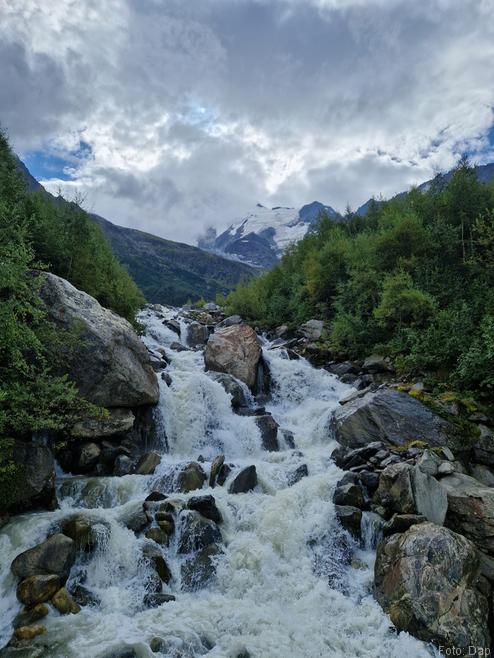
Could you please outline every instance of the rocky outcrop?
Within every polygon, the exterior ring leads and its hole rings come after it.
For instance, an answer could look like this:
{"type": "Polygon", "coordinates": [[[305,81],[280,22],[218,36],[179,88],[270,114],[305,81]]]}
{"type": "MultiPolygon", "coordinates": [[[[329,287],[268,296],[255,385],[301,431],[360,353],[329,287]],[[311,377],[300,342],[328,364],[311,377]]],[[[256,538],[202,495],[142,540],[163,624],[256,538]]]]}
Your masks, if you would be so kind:
{"type": "Polygon", "coordinates": [[[476,544],[478,548],[489,555],[494,556],[494,490],[482,484],[473,478],[459,473],[455,473],[441,479],[441,486],[447,491],[448,509],[445,524],[451,529],[464,535],[476,544]]]}
{"type": "Polygon", "coordinates": [[[159,393],[157,378],[150,364],[147,350],[127,321],[101,306],[94,298],[79,290],[60,277],[48,273],[43,275],[44,279],[40,294],[47,307],[49,317],[61,328],[79,332],[77,346],[69,360],[68,367],[70,377],[75,381],[82,396],[95,404],[105,407],[125,407],[130,408],[146,405],[154,404],[158,401],[159,393]]]}
{"type": "Polygon", "coordinates": [[[42,442],[37,440],[31,441],[16,440],[13,446],[12,459],[15,469],[15,478],[9,479],[11,486],[1,486],[0,491],[0,507],[5,508],[10,508],[14,510],[34,509],[38,508],[53,509],[57,506],[55,490],[55,468],[53,456],[48,447],[42,442]]]}
{"type": "Polygon", "coordinates": [[[335,439],[342,445],[355,448],[364,446],[371,442],[380,441],[396,446],[405,446],[416,441],[421,441],[432,447],[447,446],[455,452],[464,452],[470,449],[469,441],[456,427],[408,394],[383,387],[375,391],[371,391],[353,399],[336,410],[332,423],[332,431],[335,439]]]}
{"type": "Polygon", "coordinates": [[[64,583],[68,576],[75,558],[75,544],[73,540],[63,534],[55,534],[40,544],[18,555],[12,563],[11,569],[15,576],[22,579],[35,575],[57,575],[64,583]]]}
{"type": "Polygon", "coordinates": [[[247,325],[235,325],[220,330],[211,335],[205,349],[205,363],[207,369],[232,375],[247,385],[251,391],[255,392],[257,383],[258,371],[262,356],[260,342],[254,329],[247,325]]]}
{"type": "Polygon", "coordinates": [[[489,647],[489,635],[487,629],[488,606],[486,598],[476,587],[479,571],[479,559],[474,545],[465,538],[445,528],[429,523],[411,526],[406,533],[393,535],[379,544],[375,568],[375,592],[378,600],[397,628],[409,632],[417,638],[448,648],[454,647],[466,650],[470,646],[481,647],[485,649],[489,647]]]}
{"type": "Polygon", "coordinates": [[[128,432],[134,426],[135,417],[131,410],[123,408],[107,409],[99,418],[91,418],[85,419],[75,424],[71,430],[71,434],[74,438],[83,439],[101,439],[128,432]]]}

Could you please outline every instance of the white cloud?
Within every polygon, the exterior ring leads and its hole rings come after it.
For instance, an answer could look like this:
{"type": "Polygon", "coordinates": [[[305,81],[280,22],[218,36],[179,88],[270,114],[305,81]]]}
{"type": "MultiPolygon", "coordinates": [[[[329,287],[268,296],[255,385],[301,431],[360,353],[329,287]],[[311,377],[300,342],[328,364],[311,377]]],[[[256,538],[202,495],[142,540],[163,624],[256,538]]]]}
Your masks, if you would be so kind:
{"type": "MultiPolygon", "coordinates": [[[[138,0],[78,1],[32,0],[14,3],[0,0],[0,118],[20,153],[41,147],[69,153],[82,141],[90,145],[91,155],[71,163],[74,180],[68,185],[85,193],[89,209],[120,223],[191,243],[207,223],[222,226],[257,202],[298,206],[317,198],[342,210],[348,201],[355,207],[374,194],[390,195],[431,176],[437,169],[449,169],[462,151],[470,150],[494,158],[485,136],[494,117],[494,2],[490,0],[432,0],[427,3],[411,3],[404,0],[189,0],[155,0],[144,3],[138,0]]],[[[60,181],[46,183],[53,189],[60,181]]]]}

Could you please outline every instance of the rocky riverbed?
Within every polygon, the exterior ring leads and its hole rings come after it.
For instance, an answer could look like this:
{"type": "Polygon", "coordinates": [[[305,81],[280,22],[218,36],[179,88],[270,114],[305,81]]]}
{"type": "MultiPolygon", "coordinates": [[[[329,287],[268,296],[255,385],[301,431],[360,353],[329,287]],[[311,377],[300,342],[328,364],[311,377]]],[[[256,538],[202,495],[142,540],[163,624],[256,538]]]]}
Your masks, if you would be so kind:
{"type": "Polygon", "coordinates": [[[146,330],[140,342],[130,327],[55,277],[46,296],[55,320],[65,323],[68,311],[86,325],[85,339],[74,359],[72,375],[92,400],[108,409],[100,418],[79,422],[69,436],[39,437],[17,449],[18,460],[28,464],[0,534],[1,656],[122,658],[136,656],[259,658],[334,656],[435,656],[438,645],[488,648],[490,632],[494,495],[489,478],[492,455],[487,424],[479,441],[471,441],[447,415],[438,415],[406,391],[384,385],[392,366],[376,356],[366,364],[335,364],[316,369],[300,354],[313,355],[321,329],[316,320],[303,327],[295,340],[285,336],[260,337],[238,317],[225,318],[214,304],[199,311],[148,306],[139,317],[146,330]]]}

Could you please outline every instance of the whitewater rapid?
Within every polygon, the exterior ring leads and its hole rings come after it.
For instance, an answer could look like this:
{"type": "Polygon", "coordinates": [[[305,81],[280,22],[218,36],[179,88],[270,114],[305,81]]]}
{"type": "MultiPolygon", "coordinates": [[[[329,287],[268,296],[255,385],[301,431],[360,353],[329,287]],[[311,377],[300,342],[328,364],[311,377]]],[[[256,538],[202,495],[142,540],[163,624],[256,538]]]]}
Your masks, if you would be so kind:
{"type": "MultiPolygon", "coordinates": [[[[329,459],[333,447],[328,428],[332,412],[350,389],[324,370],[313,369],[306,360],[289,360],[285,351],[265,342],[263,353],[270,369],[273,393],[266,407],[283,429],[293,433],[296,448],[267,453],[262,449],[260,433],[253,417],[234,415],[227,392],[205,372],[202,351],[172,351],[169,346],[179,338],[163,324],[163,319],[181,318],[177,310],[147,308],[139,318],[147,329],[143,340],[152,352],[164,349],[169,362],[170,387],[160,379],[161,395],[157,419],[161,432],[161,463],[153,476],[75,477],[58,474],[59,510],[16,516],[0,533],[0,647],[10,640],[12,619],[19,610],[10,564],[17,554],[44,540],[63,518],[81,509],[99,524],[101,540],[95,553],[72,569],[69,584],[80,581],[102,600],[99,607],[86,606],[78,615],[61,616],[53,612],[42,621],[48,628],[42,642],[48,642],[50,658],[97,658],[112,650],[132,647],[139,657],[272,658],[419,658],[433,655],[432,650],[405,633],[397,634],[370,592],[374,554],[371,550],[356,548],[352,564],[344,561],[345,534],[335,521],[332,493],[342,473],[329,459]],[[141,547],[146,540],[125,527],[123,521],[130,513],[139,509],[148,493],[157,488],[171,492],[180,465],[202,456],[207,474],[212,459],[221,452],[236,468],[255,464],[259,483],[255,491],[247,494],[227,494],[227,486],[201,489],[200,494],[212,494],[224,519],[221,527],[225,548],[218,560],[216,577],[206,589],[190,593],[180,591],[180,560],[170,547],[162,547],[174,578],[164,591],[175,595],[177,600],[152,609],[143,609],[142,602],[150,567],[142,560],[141,547]],[[305,463],[310,474],[290,487],[290,476],[305,463]],[[153,637],[165,638],[167,649],[154,654],[148,645],[153,637]]],[[[200,492],[172,495],[182,501],[200,492]]],[[[182,319],[182,343],[186,330],[182,319]]]]}

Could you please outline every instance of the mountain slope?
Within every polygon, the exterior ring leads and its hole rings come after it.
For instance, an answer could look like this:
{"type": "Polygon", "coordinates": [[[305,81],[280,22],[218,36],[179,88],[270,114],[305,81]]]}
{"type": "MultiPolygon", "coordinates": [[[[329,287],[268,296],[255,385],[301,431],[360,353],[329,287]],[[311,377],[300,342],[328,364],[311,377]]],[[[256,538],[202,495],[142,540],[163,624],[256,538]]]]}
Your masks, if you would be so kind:
{"type": "MultiPolygon", "coordinates": [[[[494,163],[487,163],[489,164],[475,166],[474,169],[476,173],[478,181],[482,183],[488,183],[494,180],[494,163]]],[[[433,182],[437,180],[441,184],[445,184],[451,180],[454,170],[452,170],[444,174],[440,174],[434,179],[425,182],[416,187],[417,189],[423,192],[427,191],[433,182]]],[[[355,214],[365,217],[373,203],[381,204],[383,201],[372,198],[368,200],[357,209],[355,214]]],[[[400,192],[391,199],[397,199],[407,194],[407,192],[400,192]]]]}
{"type": "Polygon", "coordinates": [[[269,268],[275,265],[288,246],[302,239],[315,223],[321,212],[325,212],[331,217],[335,218],[340,217],[334,209],[316,201],[304,206],[299,210],[283,207],[267,208],[258,203],[253,211],[235,222],[225,231],[218,236],[214,230],[209,229],[204,237],[198,241],[199,247],[223,254],[261,268],[269,268]]]}
{"type": "MultiPolygon", "coordinates": [[[[245,264],[233,261],[189,245],[168,240],[137,230],[121,227],[98,215],[90,214],[90,218],[100,226],[109,241],[116,258],[124,265],[145,296],[148,302],[176,305],[185,304],[189,299],[195,301],[202,297],[212,301],[218,294],[226,294],[240,282],[252,278],[256,273],[254,269],[245,264]]],[[[26,182],[29,192],[41,192],[56,203],[70,203],[60,198],[55,197],[45,190],[39,182],[34,178],[21,160],[17,158],[17,164],[26,182]]]]}
{"type": "Polygon", "coordinates": [[[247,265],[230,260],[189,245],[168,240],[137,230],[118,226],[99,216],[91,215],[100,226],[109,240],[115,254],[121,263],[126,266],[129,272],[150,303],[183,304],[189,299],[194,301],[202,297],[208,300],[213,300],[218,293],[225,294],[241,281],[250,279],[256,272],[247,265]]]}

